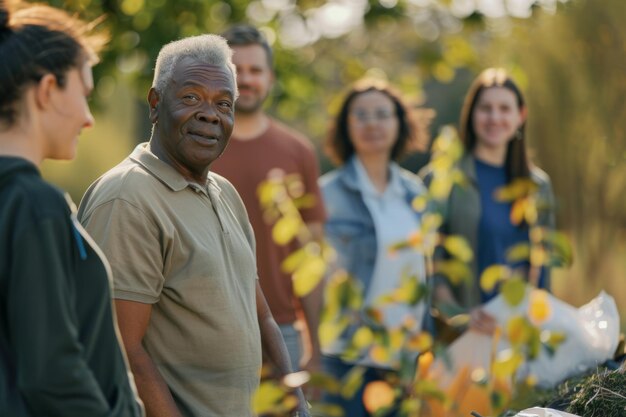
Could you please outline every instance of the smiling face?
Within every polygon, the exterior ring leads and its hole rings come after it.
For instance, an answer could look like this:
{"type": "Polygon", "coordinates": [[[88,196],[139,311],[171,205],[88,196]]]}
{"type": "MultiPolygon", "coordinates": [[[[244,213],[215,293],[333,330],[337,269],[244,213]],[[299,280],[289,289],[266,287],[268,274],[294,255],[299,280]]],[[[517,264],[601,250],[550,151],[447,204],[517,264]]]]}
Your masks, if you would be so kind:
{"type": "Polygon", "coordinates": [[[362,156],[386,154],[390,158],[392,149],[398,139],[399,127],[399,122],[394,103],[390,97],[379,91],[367,91],[356,96],[350,105],[348,113],[348,133],[357,155],[362,156]]]}
{"type": "Polygon", "coordinates": [[[151,108],[151,119],[155,124],[152,137],[152,148],[159,158],[171,165],[187,178],[200,179],[205,178],[210,164],[220,156],[225,149],[233,129],[234,117],[235,86],[232,72],[226,67],[204,64],[189,57],[179,61],[166,88],[160,94],[152,88],[148,97],[151,108]]]}
{"type": "Polygon", "coordinates": [[[236,107],[237,112],[246,113],[253,113],[260,110],[271,89],[274,77],[268,61],[267,53],[261,45],[254,44],[239,46],[233,46],[233,62],[237,69],[237,83],[239,91],[239,96],[237,100],[236,107]]]}
{"type": "Polygon", "coordinates": [[[472,123],[476,138],[476,146],[494,149],[500,149],[505,148],[510,140],[514,138],[516,132],[524,122],[525,118],[525,109],[519,107],[516,94],[507,88],[501,87],[490,87],[483,90],[477,100],[472,115],[472,123]]]}
{"type": "Polygon", "coordinates": [[[78,67],[70,69],[66,74],[66,81],[65,86],[61,87],[56,84],[50,91],[49,99],[50,107],[44,118],[46,124],[44,130],[47,135],[43,153],[44,158],[66,160],[75,158],[78,139],[82,129],[94,125],[94,120],[87,102],[88,97],[93,89],[93,81],[91,67],[87,62],[78,67]]]}

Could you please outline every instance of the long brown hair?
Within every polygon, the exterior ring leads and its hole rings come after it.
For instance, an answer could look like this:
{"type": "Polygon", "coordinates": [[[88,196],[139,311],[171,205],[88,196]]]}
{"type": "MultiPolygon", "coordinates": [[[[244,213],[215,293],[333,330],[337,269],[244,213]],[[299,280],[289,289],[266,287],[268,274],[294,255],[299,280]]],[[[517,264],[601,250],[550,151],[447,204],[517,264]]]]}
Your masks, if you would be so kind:
{"type": "MultiPolygon", "coordinates": [[[[522,93],[517,85],[503,68],[488,68],[481,73],[472,83],[466,95],[461,113],[460,124],[460,136],[467,153],[472,153],[476,145],[477,139],[473,123],[473,113],[482,92],[487,89],[493,87],[501,87],[513,92],[516,97],[518,108],[521,110],[525,108],[525,102],[522,93]]],[[[526,121],[524,121],[516,133],[514,138],[508,142],[505,163],[505,167],[509,181],[518,178],[528,178],[530,175],[530,164],[527,156],[525,135],[526,121]]]]}

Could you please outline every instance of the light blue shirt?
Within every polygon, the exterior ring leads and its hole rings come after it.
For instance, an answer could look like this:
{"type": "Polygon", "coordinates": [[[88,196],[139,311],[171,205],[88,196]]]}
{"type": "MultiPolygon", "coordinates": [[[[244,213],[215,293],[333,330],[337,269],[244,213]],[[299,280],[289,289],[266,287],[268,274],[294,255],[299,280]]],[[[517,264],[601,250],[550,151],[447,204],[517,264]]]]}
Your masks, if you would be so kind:
{"type": "MultiPolygon", "coordinates": [[[[421,226],[418,217],[412,207],[407,203],[405,191],[400,180],[398,165],[390,164],[389,169],[389,182],[385,190],[381,194],[373,185],[360,160],[355,156],[355,162],[358,184],[362,194],[364,202],[371,214],[374,224],[377,240],[377,248],[376,260],[373,275],[365,297],[365,305],[372,305],[382,295],[391,293],[400,286],[402,275],[416,276],[423,284],[426,275],[424,258],[422,254],[412,249],[403,249],[391,253],[390,249],[394,244],[408,240],[412,234],[419,231],[421,226]]],[[[424,303],[419,303],[413,307],[406,304],[389,304],[382,309],[385,325],[389,328],[399,327],[407,317],[411,317],[419,329],[421,325],[424,313],[424,303]]]]}

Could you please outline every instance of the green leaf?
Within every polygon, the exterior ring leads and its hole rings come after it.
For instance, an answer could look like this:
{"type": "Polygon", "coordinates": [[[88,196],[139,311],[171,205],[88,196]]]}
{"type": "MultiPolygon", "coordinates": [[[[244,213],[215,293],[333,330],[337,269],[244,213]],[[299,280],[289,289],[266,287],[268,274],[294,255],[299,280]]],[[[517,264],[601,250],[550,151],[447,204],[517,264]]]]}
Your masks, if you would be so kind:
{"type": "Polygon", "coordinates": [[[366,368],[359,366],[355,366],[346,374],[342,380],[342,387],[340,391],[341,396],[347,399],[352,398],[363,384],[363,376],[366,370],[366,368]]]}
{"type": "Polygon", "coordinates": [[[510,306],[515,306],[519,305],[524,298],[526,293],[527,284],[521,277],[515,277],[505,281],[502,285],[501,292],[504,298],[510,306]]]}
{"type": "Polygon", "coordinates": [[[467,264],[458,260],[447,260],[436,263],[435,268],[436,272],[440,273],[444,275],[449,279],[452,284],[457,285],[466,280],[470,280],[472,277],[472,272],[467,264]]]}

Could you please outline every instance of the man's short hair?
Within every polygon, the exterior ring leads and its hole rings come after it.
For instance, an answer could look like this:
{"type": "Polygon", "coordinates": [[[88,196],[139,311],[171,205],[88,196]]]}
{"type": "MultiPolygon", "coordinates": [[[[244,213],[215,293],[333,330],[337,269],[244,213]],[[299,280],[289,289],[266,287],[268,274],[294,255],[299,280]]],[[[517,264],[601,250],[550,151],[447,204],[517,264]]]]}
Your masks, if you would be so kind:
{"type": "Polygon", "coordinates": [[[273,51],[264,35],[256,28],[252,26],[244,24],[240,24],[232,26],[220,35],[225,38],[231,48],[237,46],[260,45],[265,50],[269,68],[273,68],[273,51]]]}
{"type": "Polygon", "coordinates": [[[232,51],[229,47],[225,39],[220,36],[211,34],[206,34],[197,36],[189,37],[168,43],[161,48],[156,61],[153,83],[153,87],[157,92],[162,93],[171,79],[174,69],[179,61],[185,58],[191,58],[200,63],[211,65],[226,67],[231,71],[235,88],[236,88],[236,68],[232,62],[232,51]]]}

